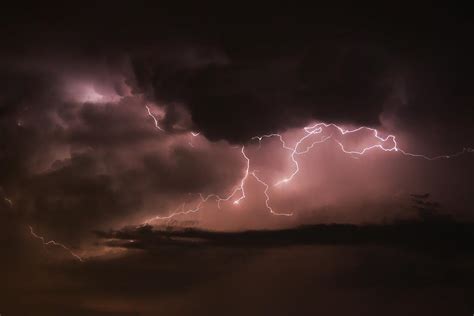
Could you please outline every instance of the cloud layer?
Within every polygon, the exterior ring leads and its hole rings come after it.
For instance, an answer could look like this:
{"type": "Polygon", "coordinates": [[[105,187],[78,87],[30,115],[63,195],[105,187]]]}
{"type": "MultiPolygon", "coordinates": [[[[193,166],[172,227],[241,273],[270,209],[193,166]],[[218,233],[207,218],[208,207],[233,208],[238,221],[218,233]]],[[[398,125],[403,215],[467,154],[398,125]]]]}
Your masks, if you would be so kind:
{"type": "MultiPolygon", "coordinates": [[[[4,92],[0,96],[0,163],[5,167],[0,177],[3,198],[2,213],[17,217],[19,223],[33,223],[40,231],[78,246],[93,229],[138,224],[156,215],[167,215],[174,210],[193,209],[200,203],[200,195],[217,194],[225,198],[238,186],[245,172],[246,162],[240,150],[244,145],[253,171],[270,186],[271,205],[275,210],[295,213],[295,217],[284,219],[269,215],[265,203],[264,186],[251,176],[246,183],[246,201],[235,208],[231,201],[220,210],[213,199],[203,204],[203,211],[184,219],[212,228],[227,229],[278,227],[316,221],[373,221],[413,215],[403,207],[411,194],[428,192],[451,213],[464,217],[470,208],[472,192],[469,175],[472,165],[469,154],[459,160],[430,162],[377,152],[366,159],[344,155],[333,141],[318,145],[308,155],[297,157],[302,171],[291,185],[275,187],[274,183],[292,173],[295,166],[277,139],[264,139],[260,145],[252,136],[278,132],[290,143],[295,141],[304,125],[316,121],[336,122],[350,128],[365,124],[395,135],[404,149],[433,156],[457,151],[473,144],[471,94],[472,53],[464,38],[468,28],[444,28],[436,22],[439,11],[430,12],[434,20],[419,26],[415,10],[399,26],[374,14],[374,22],[363,22],[338,10],[311,14],[262,14],[262,8],[240,18],[212,14],[216,8],[201,9],[207,20],[188,13],[198,8],[161,8],[145,12],[140,8],[115,8],[112,17],[106,4],[91,10],[80,10],[70,19],[62,14],[61,8],[13,11],[6,23],[5,48],[1,53],[0,82],[4,92]],[[164,132],[157,130],[145,106],[149,106],[164,132]],[[141,23],[132,22],[138,13],[141,23]]],[[[346,140],[354,151],[373,142],[369,135],[346,140]]],[[[454,21],[466,21],[452,13],[454,21]]]]}

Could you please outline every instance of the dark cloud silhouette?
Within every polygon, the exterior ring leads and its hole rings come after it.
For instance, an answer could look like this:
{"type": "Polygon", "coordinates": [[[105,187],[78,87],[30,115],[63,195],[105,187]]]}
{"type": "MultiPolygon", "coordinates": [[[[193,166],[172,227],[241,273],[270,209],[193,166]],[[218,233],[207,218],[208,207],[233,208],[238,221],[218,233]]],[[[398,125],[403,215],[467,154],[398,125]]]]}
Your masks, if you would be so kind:
{"type": "Polygon", "coordinates": [[[409,10],[393,8],[392,12],[350,7],[310,11],[287,8],[279,9],[254,6],[251,11],[243,7],[230,12],[203,5],[185,7],[156,5],[145,8],[135,6],[119,7],[101,4],[93,8],[79,7],[72,12],[63,6],[14,7],[3,21],[0,82],[4,91],[0,97],[0,164],[6,167],[0,176],[0,184],[18,212],[50,229],[61,231],[74,241],[86,229],[132,213],[144,205],[155,205],[160,210],[168,207],[168,202],[184,194],[229,192],[241,174],[242,158],[225,149],[189,148],[189,140],[176,141],[164,152],[166,137],[156,131],[143,106],[151,102],[165,109],[160,122],[170,137],[182,137],[194,129],[212,140],[247,144],[253,135],[299,127],[312,119],[379,126],[381,117],[388,117],[387,129],[419,133],[420,139],[443,148],[458,149],[472,143],[472,110],[469,89],[472,79],[472,49],[465,39],[470,30],[470,22],[459,10],[449,9],[447,15],[439,10],[413,7],[409,10]],[[75,223],[79,233],[74,233],[66,227],[75,223]],[[404,24],[392,23],[403,17],[404,24]],[[424,17],[420,23],[420,11],[424,17]]]}
{"type": "MultiPolygon", "coordinates": [[[[378,125],[380,113],[389,109],[398,127],[419,131],[420,126],[457,126],[457,132],[448,130],[445,142],[455,147],[461,145],[453,136],[463,136],[468,144],[472,139],[472,99],[469,88],[472,84],[472,47],[466,39],[469,35],[472,24],[461,8],[440,9],[414,5],[389,8],[348,6],[309,10],[298,8],[272,8],[254,5],[250,11],[243,6],[229,11],[219,6],[202,4],[183,7],[169,4],[149,4],[144,7],[130,6],[111,9],[109,3],[90,7],[77,8],[73,14],[62,6],[26,8],[14,8],[5,21],[5,40],[10,44],[3,53],[9,61],[40,56],[54,56],[59,60],[69,57],[68,64],[75,64],[77,73],[89,63],[99,68],[112,65],[117,69],[117,61],[127,59],[131,66],[125,73],[127,82],[134,92],[145,92],[150,99],[166,103],[170,110],[177,104],[190,110],[194,124],[212,140],[225,139],[238,143],[246,142],[251,136],[297,126],[311,119],[378,125]],[[48,20],[55,21],[60,28],[44,22],[48,20]]],[[[116,85],[119,92],[124,88],[116,85]]]]}
{"type": "MultiPolygon", "coordinates": [[[[330,315],[338,315],[361,309],[367,315],[378,315],[385,310],[387,315],[428,313],[432,315],[443,315],[448,312],[465,313],[472,309],[473,275],[470,265],[473,259],[472,246],[472,225],[447,224],[436,226],[419,223],[408,223],[391,226],[366,226],[336,225],[308,227],[283,231],[228,233],[193,231],[153,231],[147,228],[102,234],[104,238],[119,238],[123,242],[117,246],[130,249],[128,254],[91,259],[83,263],[73,261],[51,262],[36,258],[20,261],[4,280],[11,282],[10,291],[2,293],[2,311],[10,313],[50,315],[67,313],[71,315],[131,315],[136,314],[153,315],[157,313],[186,315],[205,314],[210,315],[241,314],[249,310],[261,313],[270,311],[275,315],[286,315],[291,312],[305,313],[316,309],[330,315]],[[190,242],[179,238],[184,236],[205,238],[206,243],[190,242]],[[129,238],[135,238],[135,243],[127,242],[129,238]],[[432,297],[443,297],[437,301],[432,297]]],[[[10,268],[7,261],[1,261],[2,268],[10,268]]]]}
{"type": "Polygon", "coordinates": [[[165,245],[180,247],[192,247],[263,248],[274,248],[304,245],[362,245],[366,244],[387,245],[433,254],[452,251],[453,246],[459,253],[470,253],[474,250],[471,245],[474,237],[471,223],[460,223],[446,217],[439,217],[437,221],[433,221],[429,218],[424,218],[408,221],[402,221],[392,224],[382,225],[378,224],[366,225],[335,224],[319,225],[307,225],[289,229],[229,232],[208,231],[194,228],[177,228],[169,226],[163,226],[155,229],[150,226],[128,227],[115,231],[96,231],[97,236],[110,247],[116,247],[128,249],[139,249],[152,252],[165,245]]]}
{"type": "MultiPolygon", "coordinates": [[[[228,61],[223,64],[219,58],[197,65],[189,65],[184,56],[160,59],[159,55],[152,60],[144,61],[134,60],[134,67],[139,83],[158,102],[183,104],[189,108],[194,122],[210,139],[227,139],[233,142],[245,142],[253,136],[297,126],[307,122],[312,118],[333,121],[349,121],[354,123],[374,125],[378,124],[378,116],[383,110],[385,102],[391,94],[393,89],[389,76],[391,64],[387,54],[382,51],[350,43],[329,46],[325,40],[309,51],[300,51],[296,48],[293,54],[281,55],[276,52],[271,52],[267,55],[241,55],[226,51],[224,46],[219,47],[228,61]]],[[[245,40],[241,45],[246,46],[245,40]]]]}

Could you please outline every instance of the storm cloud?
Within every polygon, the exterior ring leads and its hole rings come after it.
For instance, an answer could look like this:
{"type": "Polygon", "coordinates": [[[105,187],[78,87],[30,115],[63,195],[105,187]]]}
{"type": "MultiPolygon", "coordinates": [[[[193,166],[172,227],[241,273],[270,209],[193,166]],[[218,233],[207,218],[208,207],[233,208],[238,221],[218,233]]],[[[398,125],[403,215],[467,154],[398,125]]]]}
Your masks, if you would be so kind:
{"type": "Polygon", "coordinates": [[[20,5],[5,8],[5,17],[0,20],[0,231],[0,246],[5,259],[0,264],[7,286],[0,296],[1,315],[27,314],[33,308],[44,314],[132,315],[136,312],[182,314],[205,310],[197,297],[203,294],[208,305],[216,304],[212,312],[220,314],[232,305],[239,314],[244,313],[242,301],[251,301],[259,312],[287,313],[311,309],[316,296],[327,314],[347,313],[373,304],[373,289],[389,285],[383,296],[366,314],[398,313],[401,309],[383,307],[404,303],[409,307],[417,298],[403,296],[406,288],[423,298],[422,311],[445,312],[451,303],[464,312],[473,306],[464,301],[472,275],[468,265],[472,260],[471,234],[467,232],[472,227],[474,118],[472,21],[461,8],[439,8],[398,4],[390,8],[364,7],[360,4],[314,9],[285,6],[187,4],[127,3],[102,2],[91,6],[84,3],[20,5]],[[304,127],[319,122],[336,123],[310,136],[304,127]],[[450,297],[432,307],[432,292],[450,297]],[[295,294],[308,286],[316,293],[298,299],[295,294]],[[333,298],[327,292],[336,284],[344,285],[333,298]],[[341,130],[367,126],[347,135],[341,130]],[[22,299],[32,303],[19,310],[22,299]],[[81,264],[71,252],[86,259],[81,264]],[[357,153],[370,147],[366,156],[357,153]],[[428,157],[455,155],[432,160],[428,157]]]}

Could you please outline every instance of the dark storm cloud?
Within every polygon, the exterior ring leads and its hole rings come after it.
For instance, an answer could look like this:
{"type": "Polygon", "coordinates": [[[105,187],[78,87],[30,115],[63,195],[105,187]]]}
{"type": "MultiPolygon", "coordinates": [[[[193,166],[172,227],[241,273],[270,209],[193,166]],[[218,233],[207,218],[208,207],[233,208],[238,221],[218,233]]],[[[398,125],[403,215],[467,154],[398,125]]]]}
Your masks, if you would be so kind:
{"type": "Polygon", "coordinates": [[[383,22],[384,13],[374,12],[374,21],[362,22],[341,12],[325,17],[314,15],[314,24],[308,24],[304,14],[299,24],[291,18],[277,15],[276,21],[264,21],[258,23],[251,19],[241,24],[234,21],[222,24],[212,21],[205,25],[196,26],[198,35],[202,27],[209,31],[205,42],[199,35],[177,45],[169,43],[162,49],[132,57],[133,67],[139,86],[158,102],[183,104],[190,109],[194,123],[211,139],[226,139],[236,142],[245,142],[252,136],[292,127],[314,119],[378,126],[380,114],[387,110],[392,111],[397,128],[418,130],[423,125],[459,125],[465,132],[472,124],[472,98],[469,92],[474,68],[470,56],[473,48],[463,39],[468,33],[464,19],[454,14],[440,23],[435,19],[439,13],[435,10],[426,12],[430,17],[419,24],[416,10],[406,16],[403,25],[392,24],[390,18],[383,22]],[[195,52],[193,62],[183,51],[195,52]],[[458,121],[456,113],[461,113],[463,118],[458,121]],[[340,23],[331,23],[331,17],[340,23]]]}
{"type": "Polygon", "coordinates": [[[367,225],[331,224],[308,225],[282,230],[271,230],[228,232],[209,231],[189,228],[183,229],[164,226],[154,230],[151,226],[127,227],[117,231],[99,231],[95,233],[109,246],[130,249],[139,249],[152,252],[163,246],[199,247],[272,248],[306,245],[326,244],[351,245],[372,244],[387,245],[435,253],[443,248],[448,249],[454,247],[467,253],[472,253],[474,249],[471,245],[474,238],[472,231],[472,223],[460,223],[446,217],[430,218],[422,217],[411,221],[401,221],[394,224],[384,225],[377,224],[367,225]],[[449,234],[450,238],[445,238],[442,234],[449,234]]]}
{"type": "MultiPolygon", "coordinates": [[[[434,143],[442,153],[447,143],[455,151],[474,144],[472,19],[466,15],[471,11],[454,4],[453,8],[385,2],[380,6],[338,5],[331,9],[237,3],[216,5],[145,2],[49,3],[43,1],[32,5],[16,3],[2,8],[0,23],[0,220],[1,278],[0,315],[136,315],[309,314],[345,315],[472,314],[473,272],[473,224],[455,222],[452,215],[444,215],[445,203],[436,204],[440,192],[466,209],[468,219],[472,219],[471,155],[431,163],[381,152],[365,160],[344,155],[329,141],[315,155],[300,159],[303,171],[293,187],[270,188],[273,199],[287,210],[302,206],[301,218],[296,212],[291,226],[318,220],[390,220],[391,209],[380,206],[369,208],[354,203],[369,198],[389,199],[413,192],[431,193],[411,196],[420,221],[383,225],[321,225],[274,231],[219,232],[195,229],[179,230],[165,226],[164,232],[137,225],[150,216],[169,214],[182,201],[194,207],[199,194],[228,193],[240,181],[245,162],[238,148],[231,148],[227,142],[245,143],[254,135],[298,127],[312,119],[357,124],[382,125],[390,132],[407,132],[414,143],[434,143]],[[81,263],[60,247],[44,246],[29,234],[28,224],[47,240],[56,239],[86,258],[81,263]],[[144,106],[149,105],[165,132],[158,131],[144,106]],[[349,203],[347,215],[337,210],[349,203]],[[280,203],[279,195],[292,198],[280,203]],[[196,139],[189,131],[202,132],[196,139]],[[407,183],[413,190],[403,191],[407,183]],[[202,135],[216,142],[210,144],[202,135]]],[[[217,214],[215,227],[272,227],[272,217],[264,207],[263,186],[251,178],[247,192],[248,211],[243,204],[229,210],[213,210],[214,202],[195,218],[203,222],[217,214]]],[[[258,149],[248,146],[252,163],[260,162],[263,179],[278,177],[289,170],[278,142],[268,142],[258,149]]],[[[397,199],[397,213],[410,214],[397,199]]]]}
{"type": "Polygon", "coordinates": [[[3,54],[19,57],[23,54],[70,55],[79,60],[108,62],[127,55],[134,71],[126,75],[134,92],[143,91],[151,99],[166,103],[170,110],[177,104],[189,108],[197,130],[202,130],[211,140],[225,139],[235,142],[245,142],[252,136],[293,127],[312,119],[373,125],[378,125],[380,114],[389,107],[399,128],[416,129],[420,124],[435,126],[443,121],[450,125],[462,125],[463,132],[472,125],[472,97],[470,91],[474,67],[471,60],[472,50],[467,40],[472,25],[460,8],[437,9],[419,5],[368,8],[350,5],[311,10],[296,7],[238,6],[229,10],[223,6],[202,4],[186,6],[153,4],[118,6],[103,3],[92,7],[77,7],[73,14],[61,6],[39,6],[35,8],[15,8],[5,22],[5,38],[10,44],[3,54]],[[400,82],[404,82],[404,97],[399,97],[400,82]]]}
{"type": "Polygon", "coordinates": [[[66,140],[74,144],[82,145],[86,145],[99,148],[113,148],[117,146],[124,146],[137,143],[144,142],[153,138],[159,138],[163,135],[151,132],[147,123],[146,117],[143,115],[143,120],[139,120],[136,116],[134,121],[130,119],[130,108],[142,111],[144,114],[143,108],[138,109],[138,105],[134,104],[132,100],[125,100],[118,106],[115,104],[105,104],[101,107],[91,103],[86,103],[75,113],[71,113],[77,115],[77,123],[64,132],[66,140]]]}
{"type": "Polygon", "coordinates": [[[16,182],[28,173],[29,168],[27,160],[36,154],[41,148],[45,141],[44,134],[47,130],[51,130],[51,126],[45,124],[38,134],[36,129],[24,128],[21,126],[25,123],[22,119],[26,112],[29,114],[34,113],[31,122],[34,126],[38,121],[43,122],[44,113],[42,113],[41,106],[38,102],[45,103],[55,99],[48,97],[56,94],[55,83],[54,79],[50,75],[34,72],[27,72],[7,66],[1,67],[0,84],[6,88],[1,94],[0,111],[0,130],[2,135],[0,138],[0,162],[2,166],[9,166],[4,168],[1,177],[2,184],[5,188],[16,182]]]}
{"type": "MultiPolygon", "coordinates": [[[[71,60],[68,64],[68,56],[55,63],[50,60],[34,59],[19,61],[15,64],[5,66],[0,79],[6,90],[2,95],[0,127],[2,134],[0,141],[0,164],[5,167],[0,176],[2,212],[14,213],[20,231],[30,222],[40,231],[48,233],[49,237],[59,239],[71,245],[77,245],[92,228],[111,224],[132,214],[143,207],[144,200],[152,196],[160,201],[155,210],[161,212],[178,196],[191,194],[195,197],[201,192],[214,192],[222,190],[234,182],[241,170],[228,167],[241,161],[232,152],[221,146],[214,149],[193,149],[183,137],[187,137],[189,120],[179,106],[173,107],[162,121],[167,132],[159,132],[145,110],[145,101],[139,96],[130,94],[118,100],[113,93],[123,94],[112,87],[118,76],[115,68],[103,63],[95,62],[88,66],[86,61],[71,60]],[[97,93],[104,93],[105,101],[83,101],[97,93]],[[25,71],[25,65],[31,66],[30,71],[25,71]],[[109,94],[113,100],[107,102],[109,94]],[[225,162],[217,164],[220,159],[225,162]]],[[[13,226],[9,221],[2,221],[2,226],[13,226]]]]}
{"type": "Polygon", "coordinates": [[[149,121],[142,107],[135,113],[130,109],[131,103],[126,101],[112,105],[73,104],[68,102],[64,106],[75,108],[74,119],[66,120],[67,127],[57,126],[51,116],[56,109],[43,107],[44,116],[38,115],[30,125],[26,116],[24,126],[14,126],[12,144],[5,146],[4,164],[15,159],[17,166],[10,164],[13,169],[2,174],[2,183],[8,188],[4,194],[13,200],[15,210],[21,211],[26,220],[54,231],[52,235],[72,243],[78,242],[82,236],[93,228],[112,224],[116,219],[125,218],[143,207],[143,201],[150,196],[160,196],[161,204],[157,206],[157,211],[175,198],[183,195],[205,192],[217,192],[232,184],[240,174],[240,170],[228,166],[239,162],[239,157],[230,157],[226,150],[195,150],[185,143],[173,145],[166,149],[166,153],[160,153],[162,139],[149,121]],[[70,153],[62,157],[62,146],[68,146],[70,153]],[[38,162],[45,166],[38,170],[38,162]],[[20,151],[13,150],[23,144],[20,151]],[[216,164],[220,159],[226,162],[216,164]]]}
{"type": "Polygon", "coordinates": [[[446,137],[472,135],[472,97],[469,91],[472,79],[471,51],[465,39],[470,23],[454,12],[440,22],[437,9],[413,8],[407,14],[403,8],[387,15],[376,9],[338,8],[327,11],[308,11],[286,8],[273,11],[266,7],[236,8],[231,12],[215,7],[112,6],[101,4],[94,7],[76,7],[73,13],[62,6],[38,6],[34,8],[16,8],[1,22],[4,27],[0,82],[3,92],[0,96],[1,147],[0,163],[7,167],[0,177],[5,194],[35,219],[59,223],[63,220],[85,228],[92,222],[106,221],[112,212],[119,216],[139,207],[143,197],[151,191],[172,195],[182,192],[210,191],[229,186],[239,175],[239,169],[225,166],[241,163],[224,152],[191,151],[180,144],[173,147],[167,156],[159,152],[158,142],[164,137],[155,131],[142,107],[147,99],[165,108],[166,114],[161,122],[168,133],[180,135],[192,128],[213,140],[223,139],[243,144],[253,135],[283,130],[303,124],[312,119],[362,124],[377,125],[381,113],[389,107],[394,112],[396,125],[409,129],[421,124],[431,126],[446,122],[449,131],[446,137]],[[99,106],[72,93],[69,87],[84,83],[92,83],[96,92],[124,97],[120,102],[105,100],[99,106]],[[91,214],[105,208],[106,213],[93,220],[91,214]],[[144,92],[144,98],[138,106],[133,98],[144,92]],[[26,205],[15,202],[32,198],[26,205]],[[428,17],[419,23],[420,12],[428,17]],[[403,24],[392,23],[404,16],[403,24]],[[371,18],[364,19],[351,10],[371,18]]]}
{"type": "MultiPolygon", "coordinates": [[[[199,65],[189,65],[181,56],[171,59],[161,60],[156,56],[157,63],[134,60],[134,69],[139,83],[149,91],[151,96],[159,102],[170,103],[177,102],[189,107],[194,122],[211,140],[226,139],[236,142],[243,142],[256,135],[285,129],[305,123],[314,118],[330,121],[376,124],[385,102],[392,92],[390,73],[390,60],[383,51],[350,43],[334,45],[325,41],[320,41],[310,45],[315,48],[299,51],[298,47],[289,55],[280,55],[276,52],[270,52],[263,56],[241,56],[227,52],[225,47],[219,46],[228,62],[222,64],[218,58],[212,62],[199,65]]],[[[244,40],[241,46],[247,46],[244,40]]]]}

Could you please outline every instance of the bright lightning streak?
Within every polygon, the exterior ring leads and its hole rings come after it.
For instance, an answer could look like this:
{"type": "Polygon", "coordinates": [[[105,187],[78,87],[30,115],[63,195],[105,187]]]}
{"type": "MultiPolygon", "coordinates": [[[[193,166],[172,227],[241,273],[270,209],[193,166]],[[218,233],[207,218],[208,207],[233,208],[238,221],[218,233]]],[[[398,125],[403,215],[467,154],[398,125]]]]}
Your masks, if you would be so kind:
{"type": "Polygon", "coordinates": [[[244,186],[249,174],[250,164],[250,160],[245,153],[245,148],[246,147],[242,146],[241,152],[247,162],[247,165],[244,176],[241,181],[240,187],[236,189],[232,195],[230,196],[233,196],[235,192],[240,191],[241,191],[241,197],[237,198],[239,199],[234,200],[233,204],[239,204],[241,200],[245,199],[246,195],[245,196],[245,191],[244,186]]]}
{"type": "Polygon", "coordinates": [[[84,259],[75,253],[69,248],[63,244],[55,241],[54,240],[46,241],[45,238],[36,234],[31,226],[28,226],[30,231],[31,235],[37,239],[41,240],[44,246],[56,246],[62,248],[67,251],[74,257],[78,260],[82,262],[84,262],[84,259]]]}
{"type": "Polygon", "coordinates": [[[148,115],[153,118],[155,126],[158,130],[163,131],[165,131],[159,126],[157,118],[153,115],[149,107],[147,105],[145,106],[148,112],[148,115]]]}
{"type": "MultiPolygon", "coordinates": [[[[278,181],[273,185],[277,186],[292,181],[299,172],[300,168],[296,156],[307,154],[318,144],[324,143],[331,139],[335,141],[343,152],[356,159],[374,149],[378,149],[387,152],[397,152],[407,156],[421,158],[431,161],[441,159],[448,159],[460,156],[465,153],[473,153],[474,149],[470,148],[465,148],[461,151],[453,154],[436,156],[432,157],[424,155],[407,152],[399,148],[395,135],[389,135],[384,138],[379,135],[379,130],[364,126],[353,129],[347,129],[332,123],[317,123],[311,126],[307,126],[303,128],[305,134],[296,141],[293,147],[288,145],[281,134],[275,133],[252,137],[251,140],[258,140],[258,149],[261,149],[261,143],[264,139],[276,137],[280,141],[282,148],[290,152],[290,158],[294,166],[293,171],[290,175],[278,181]],[[348,134],[352,134],[366,130],[372,133],[374,138],[380,143],[362,148],[358,151],[354,150],[347,150],[341,141],[334,136],[343,137],[348,134]],[[300,148],[304,141],[314,135],[322,135],[318,141],[313,142],[305,148],[300,148]],[[384,144],[391,141],[394,144],[390,147],[385,147],[384,144]],[[322,136],[323,132],[332,129],[332,132],[322,136]],[[334,135],[334,128],[338,133],[340,135],[334,135]]],[[[215,194],[211,194],[204,198],[200,193],[201,200],[195,208],[184,211],[174,212],[166,216],[156,216],[149,220],[145,221],[145,224],[155,220],[169,219],[179,215],[184,215],[197,212],[201,209],[202,205],[212,198],[216,201],[219,209],[221,203],[231,200],[240,191],[240,196],[231,202],[236,205],[246,198],[245,185],[250,173],[255,179],[255,180],[264,186],[265,203],[266,207],[272,215],[290,216],[294,213],[283,213],[275,212],[270,204],[269,185],[256,175],[256,170],[250,171],[251,162],[245,151],[245,146],[241,146],[241,153],[246,162],[246,168],[238,186],[225,198],[215,194]]],[[[193,137],[200,135],[198,133],[190,132],[193,137]]],[[[160,129],[157,124],[157,120],[154,118],[156,127],[160,129]]],[[[151,113],[147,107],[150,115],[151,113]]]]}
{"type": "Polygon", "coordinates": [[[176,216],[181,215],[185,215],[198,212],[201,208],[204,203],[213,198],[217,203],[219,209],[220,207],[220,203],[224,201],[228,201],[238,193],[236,192],[241,192],[241,196],[232,202],[234,205],[238,205],[246,196],[244,186],[249,174],[250,164],[250,160],[245,153],[245,147],[242,145],[241,152],[247,163],[243,178],[241,179],[240,186],[236,187],[227,197],[223,198],[218,195],[214,194],[210,194],[204,198],[202,194],[199,194],[200,198],[200,201],[196,207],[192,209],[187,210],[183,210],[184,204],[181,211],[175,211],[170,214],[166,216],[160,216],[158,215],[151,218],[142,223],[140,226],[146,225],[154,221],[159,220],[163,220],[170,219],[176,216]]]}
{"type": "MultiPolygon", "coordinates": [[[[301,169],[295,156],[307,154],[318,144],[324,143],[332,139],[338,144],[342,152],[348,154],[357,159],[373,149],[378,149],[387,152],[398,152],[406,156],[420,158],[432,161],[440,159],[448,159],[460,156],[465,153],[474,153],[474,148],[465,148],[461,151],[452,154],[436,156],[432,157],[421,154],[411,153],[399,148],[395,135],[389,135],[384,138],[380,136],[378,130],[370,127],[362,126],[355,129],[346,129],[335,124],[317,123],[311,126],[307,126],[303,128],[305,134],[295,142],[293,147],[287,145],[282,135],[276,133],[252,137],[251,140],[259,140],[258,149],[260,149],[263,139],[275,137],[279,139],[283,149],[290,152],[290,158],[294,166],[293,171],[290,175],[276,182],[275,186],[292,181],[301,169]],[[340,138],[348,134],[353,134],[364,130],[372,132],[375,139],[381,143],[362,148],[359,150],[347,150],[342,142],[334,137],[333,132],[328,135],[322,135],[323,131],[331,128],[337,130],[340,138]],[[320,139],[313,142],[304,149],[300,149],[305,140],[314,135],[321,135],[320,139]],[[394,144],[390,147],[385,147],[384,144],[390,141],[394,144]]],[[[246,162],[246,166],[244,170],[244,174],[240,181],[240,185],[236,187],[227,197],[221,197],[215,194],[210,194],[204,198],[202,194],[199,194],[200,200],[195,207],[187,210],[184,209],[185,205],[183,202],[180,212],[178,209],[166,216],[155,216],[145,221],[141,226],[148,225],[154,221],[161,220],[168,220],[177,216],[181,216],[199,212],[205,203],[212,199],[216,201],[219,209],[222,202],[226,202],[234,198],[234,196],[240,191],[240,196],[232,201],[232,204],[239,205],[246,197],[245,185],[250,174],[258,182],[264,186],[265,206],[271,215],[292,217],[293,213],[283,213],[274,211],[271,205],[269,192],[270,186],[257,175],[257,170],[250,171],[251,162],[245,151],[245,146],[241,146],[241,153],[246,162]]],[[[45,238],[36,234],[31,226],[28,225],[31,235],[42,242],[44,246],[54,246],[59,247],[70,253],[73,257],[82,262],[85,260],[65,245],[54,240],[46,241],[45,238]]],[[[153,119],[155,127],[160,131],[164,131],[160,126],[158,120],[153,114],[146,104],[147,114],[153,119]]],[[[3,198],[12,208],[13,203],[9,198],[3,198]]],[[[193,137],[197,137],[201,132],[189,132],[193,137]]],[[[190,146],[194,147],[190,141],[190,146]]]]}
{"type": "Polygon", "coordinates": [[[270,201],[270,198],[268,193],[269,187],[269,185],[262,180],[256,175],[256,171],[252,171],[252,173],[251,173],[253,176],[257,181],[265,186],[264,194],[265,196],[265,203],[266,207],[270,212],[270,213],[274,215],[285,216],[291,216],[294,214],[292,213],[283,213],[275,212],[271,206],[269,205],[270,201]]]}
{"type": "Polygon", "coordinates": [[[173,212],[170,214],[166,216],[160,216],[158,215],[153,217],[149,219],[144,222],[139,226],[149,225],[151,222],[159,220],[164,220],[171,219],[176,216],[183,215],[185,215],[198,212],[201,208],[203,204],[209,200],[214,195],[210,195],[205,198],[200,194],[199,193],[200,199],[200,200],[196,207],[191,209],[185,210],[184,209],[185,205],[184,203],[173,212]],[[182,211],[177,211],[180,207],[182,211]]]}
{"type": "MultiPolygon", "coordinates": [[[[196,137],[200,135],[200,132],[196,132],[192,131],[190,132],[191,136],[196,137]]],[[[187,143],[192,147],[194,148],[195,147],[194,144],[190,141],[187,143]]]]}
{"type": "Polygon", "coordinates": [[[217,202],[217,205],[220,210],[221,201],[222,202],[226,202],[232,199],[237,193],[237,192],[241,192],[241,193],[240,197],[234,200],[233,203],[235,205],[239,205],[241,200],[245,199],[246,195],[245,194],[245,189],[244,187],[250,171],[250,160],[246,154],[245,151],[245,146],[241,146],[241,153],[244,158],[246,162],[246,167],[244,171],[244,175],[241,180],[239,186],[235,187],[235,189],[226,197],[225,198],[215,194],[211,194],[207,196],[204,200],[206,201],[210,199],[210,198],[214,198],[217,202]]]}
{"type": "Polygon", "coordinates": [[[312,126],[306,127],[304,129],[308,134],[314,129],[320,129],[322,125],[322,127],[333,127],[339,130],[342,135],[350,134],[358,132],[362,130],[366,130],[371,131],[376,139],[383,143],[384,143],[390,140],[393,142],[393,146],[389,148],[386,148],[381,144],[366,147],[359,151],[349,151],[345,149],[344,145],[340,142],[336,140],[342,151],[348,154],[364,155],[367,151],[378,148],[386,152],[399,152],[406,156],[409,156],[421,158],[428,160],[448,159],[452,158],[457,157],[465,153],[472,153],[474,150],[471,148],[465,148],[461,151],[448,155],[441,155],[432,157],[420,154],[416,154],[405,151],[398,147],[398,144],[395,135],[389,135],[384,138],[380,136],[378,130],[376,129],[364,126],[351,130],[345,129],[335,124],[318,123],[312,126]]]}
{"type": "Polygon", "coordinates": [[[291,181],[293,178],[299,171],[300,170],[299,165],[295,157],[296,154],[301,154],[309,152],[310,149],[314,147],[316,144],[324,142],[330,138],[332,136],[327,136],[322,138],[322,140],[314,142],[309,146],[302,152],[298,152],[298,148],[303,141],[314,134],[320,133],[323,130],[319,129],[315,129],[314,131],[309,132],[303,137],[297,141],[293,149],[290,157],[293,162],[295,166],[295,168],[292,174],[288,177],[281,180],[276,183],[275,182],[275,186],[291,181]]]}
{"type": "Polygon", "coordinates": [[[275,134],[270,134],[259,136],[255,136],[251,138],[251,140],[255,140],[256,138],[259,142],[259,146],[258,149],[262,148],[261,147],[261,141],[265,138],[267,138],[278,137],[281,143],[282,143],[282,147],[287,150],[293,151],[293,148],[287,146],[285,141],[283,139],[282,135],[274,133],[275,134]]]}
{"type": "Polygon", "coordinates": [[[474,149],[472,148],[463,148],[463,150],[449,155],[442,155],[431,157],[425,156],[425,155],[409,153],[402,150],[403,149],[398,148],[398,151],[407,156],[418,157],[433,161],[433,160],[444,159],[448,159],[458,157],[464,154],[465,153],[474,153],[474,149]]]}
{"type": "MultiPolygon", "coordinates": [[[[339,146],[344,153],[354,155],[363,155],[373,149],[379,149],[388,152],[400,152],[402,155],[421,158],[431,161],[441,159],[448,159],[456,157],[468,152],[470,153],[474,152],[472,148],[465,148],[461,151],[450,155],[442,155],[431,157],[424,155],[407,152],[398,147],[397,141],[395,135],[389,135],[384,138],[380,136],[378,130],[370,127],[362,126],[355,129],[349,130],[332,123],[329,124],[325,123],[316,123],[315,125],[309,126],[303,128],[306,134],[296,142],[290,157],[295,167],[293,172],[290,176],[278,181],[275,185],[290,182],[299,171],[299,165],[295,158],[295,154],[303,154],[308,153],[310,149],[312,149],[315,144],[322,143],[333,137],[331,136],[325,136],[319,141],[315,142],[309,146],[304,151],[298,152],[298,148],[303,141],[312,135],[322,133],[323,129],[332,127],[339,131],[340,135],[342,136],[359,132],[363,130],[371,131],[376,139],[382,143],[362,148],[360,151],[355,151],[347,150],[342,143],[336,139],[334,140],[339,146]],[[392,141],[394,146],[387,148],[383,147],[383,143],[390,141],[392,141]]],[[[280,134],[271,134],[264,137],[270,137],[275,136],[279,137],[284,149],[288,149],[284,142],[280,134]]],[[[261,136],[257,138],[261,141],[261,136]]]]}
{"type": "Polygon", "coordinates": [[[320,139],[322,140],[316,141],[314,142],[310,145],[303,151],[299,151],[295,152],[296,155],[300,155],[308,153],[316,144],[324,143],[325,142],[333,136],[331,135],[327,136],[325,136],[320,139]]]}

